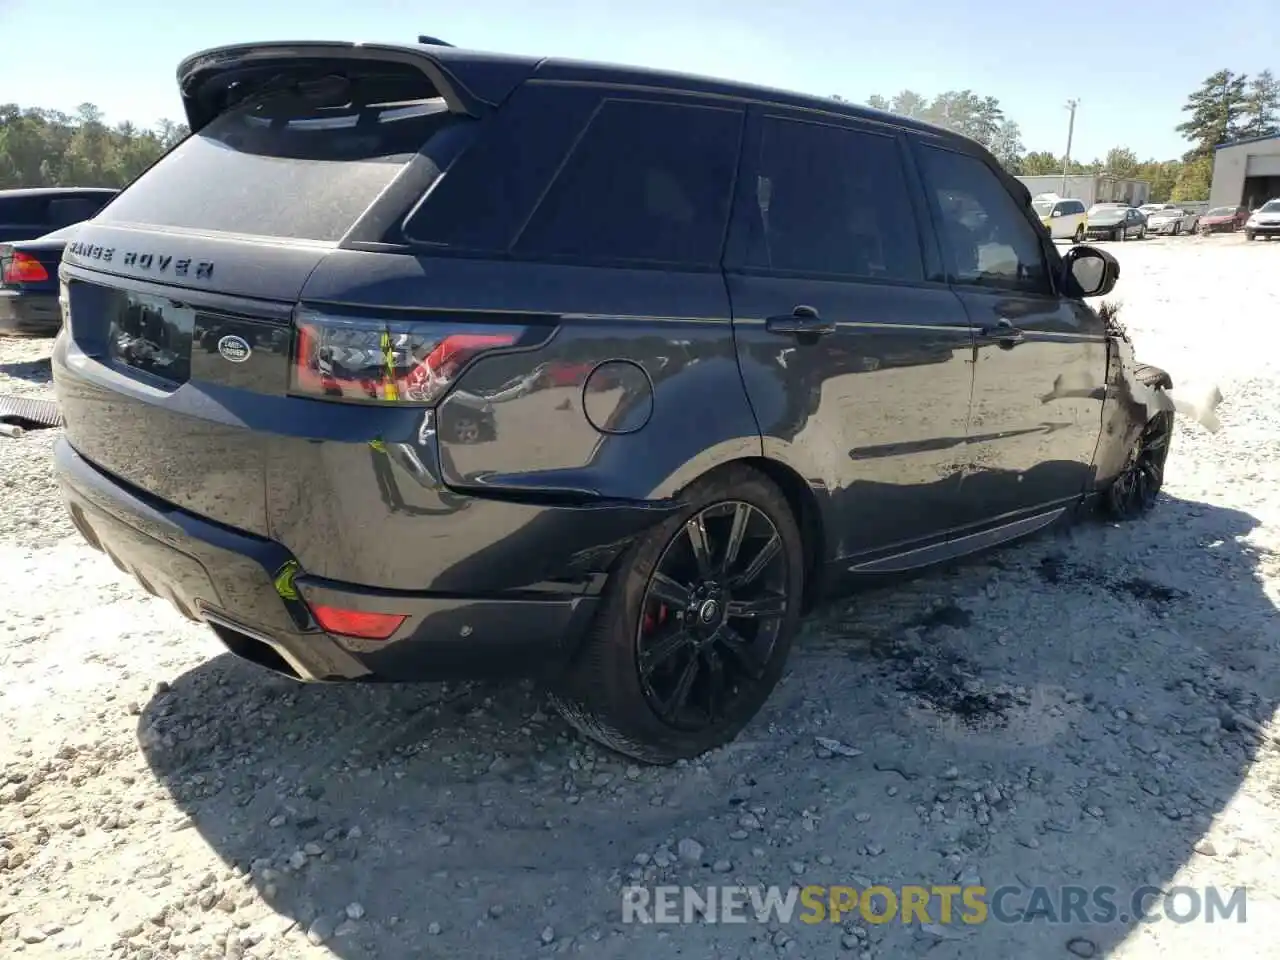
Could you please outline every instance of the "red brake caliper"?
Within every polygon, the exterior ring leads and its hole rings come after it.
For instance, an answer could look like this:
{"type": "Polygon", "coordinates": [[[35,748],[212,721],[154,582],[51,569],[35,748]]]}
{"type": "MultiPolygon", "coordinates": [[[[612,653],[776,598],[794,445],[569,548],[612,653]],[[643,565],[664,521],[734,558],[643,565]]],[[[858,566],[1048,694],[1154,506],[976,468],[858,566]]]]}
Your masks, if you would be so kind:
{"type": "Polygon", "coordinates": [[[659,607],[658,616],[655,621],[654,615],[650,613],[646,613],[643,620],[643,632],[647,634],[652,632],[656,627],[665,623],[668,615],[668,609],[666,604],[662,603],[659,607]]]}

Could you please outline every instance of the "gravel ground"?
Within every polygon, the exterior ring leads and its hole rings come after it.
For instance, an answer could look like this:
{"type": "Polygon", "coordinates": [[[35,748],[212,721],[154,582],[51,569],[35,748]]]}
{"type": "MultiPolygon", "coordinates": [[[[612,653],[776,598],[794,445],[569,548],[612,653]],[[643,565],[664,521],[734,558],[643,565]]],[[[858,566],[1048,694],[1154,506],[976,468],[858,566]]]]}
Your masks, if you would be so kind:
{"type": "MultiPolygon", "coordinates": [[[[1217,380],[1225,396],[1218,435],[1183,423],[1176,434],[1165,495],[1152,517],[1120,528],[1093,522],[825,608],[809,619],[787,675],[761,716],[733,746],[673,769],[635,768],[573,735],[529,686],[303,687],[231,660],[209,634],[149,597],[79,540],[52,495],[49,430],[0,441],[0,660],[9,677],[0,705],[0,955],[19,957],[636,957],[1117,957],[1280,956],[1274,840],[1280,821],[1280,749],[1270,727],[1280,684],[1274,677],[1280,521],[1280,370],[1273,327],[1280,316],[1280,248],[1215,237],[1111,245],[1125,270],[1117,294],[1142,358],[1169,368],[1177,380],[1217,380]],[[619,891],[622,883],[947,884],[955,879],[995,886],[1111,885],[1124,892],[1144,884],[1249,887],[1247,923],[1088,924],[1079,920],[970,926],[887,923],[623,925],[619,891]]],[[[0,341],[0,392],[47,395],[47,342],[0,341]]]]}

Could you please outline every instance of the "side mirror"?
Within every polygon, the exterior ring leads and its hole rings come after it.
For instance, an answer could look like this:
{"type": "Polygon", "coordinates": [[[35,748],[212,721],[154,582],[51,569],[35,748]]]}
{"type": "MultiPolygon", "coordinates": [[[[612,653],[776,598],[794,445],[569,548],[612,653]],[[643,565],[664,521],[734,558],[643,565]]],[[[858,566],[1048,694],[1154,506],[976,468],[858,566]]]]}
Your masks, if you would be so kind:
{"type": "Polygon", "coordinates": [[[1063,257],[1064,270],[1061,288],[1066,295],[1074,297],[1094,297],[1107,295],[1113,290],[1119,278],[1120,266],[1115,257],[1100,249],[1086,245],[1077,245],[1069,250],[1063,257]]]}

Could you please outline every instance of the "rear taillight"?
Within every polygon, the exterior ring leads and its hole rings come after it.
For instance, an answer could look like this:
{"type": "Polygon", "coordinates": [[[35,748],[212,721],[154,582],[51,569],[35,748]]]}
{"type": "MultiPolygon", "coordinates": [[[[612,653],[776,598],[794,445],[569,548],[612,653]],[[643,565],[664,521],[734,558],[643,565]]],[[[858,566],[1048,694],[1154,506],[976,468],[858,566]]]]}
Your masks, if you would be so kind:
{"type": "Polygon", "coordinates": [[[358,611],[322,605],[311,605],[310,609],[321,628],[329,633],[360,639],[375,640],[384,640],[392,636],[406,619],[406,615],[358,611]]]}
{"type": "Polygon", "coordinates": [[[26,283],[46,282],[50,279],[47,269],[39,260],[29,254],[19,251],[14,251],[6,263],[3,272],[0,276],[0,283],[11,285],[26,283]]]}
{"type": "Polygon", "coordinates": [[[383,321],[330,315],[302,309],[295,316],[296,333],[289,390],[295,394],[354,402],[427,404],[439,401],[465,367],[480,354],[517,344],[525,329],[511,326],[446,327],[436,322],[383,321]]]}

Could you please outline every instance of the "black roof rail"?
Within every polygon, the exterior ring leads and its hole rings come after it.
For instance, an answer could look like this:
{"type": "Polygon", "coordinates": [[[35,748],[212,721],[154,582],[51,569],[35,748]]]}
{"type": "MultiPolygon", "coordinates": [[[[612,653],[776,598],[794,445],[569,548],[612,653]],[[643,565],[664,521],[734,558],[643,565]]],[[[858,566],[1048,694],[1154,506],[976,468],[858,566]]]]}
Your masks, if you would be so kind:
{"type": "Polygon", "coordinates": [[[449,47],[455,46],[437,38],[426,35],[419,35],[417,40],[418,44],[449,47]]]}

